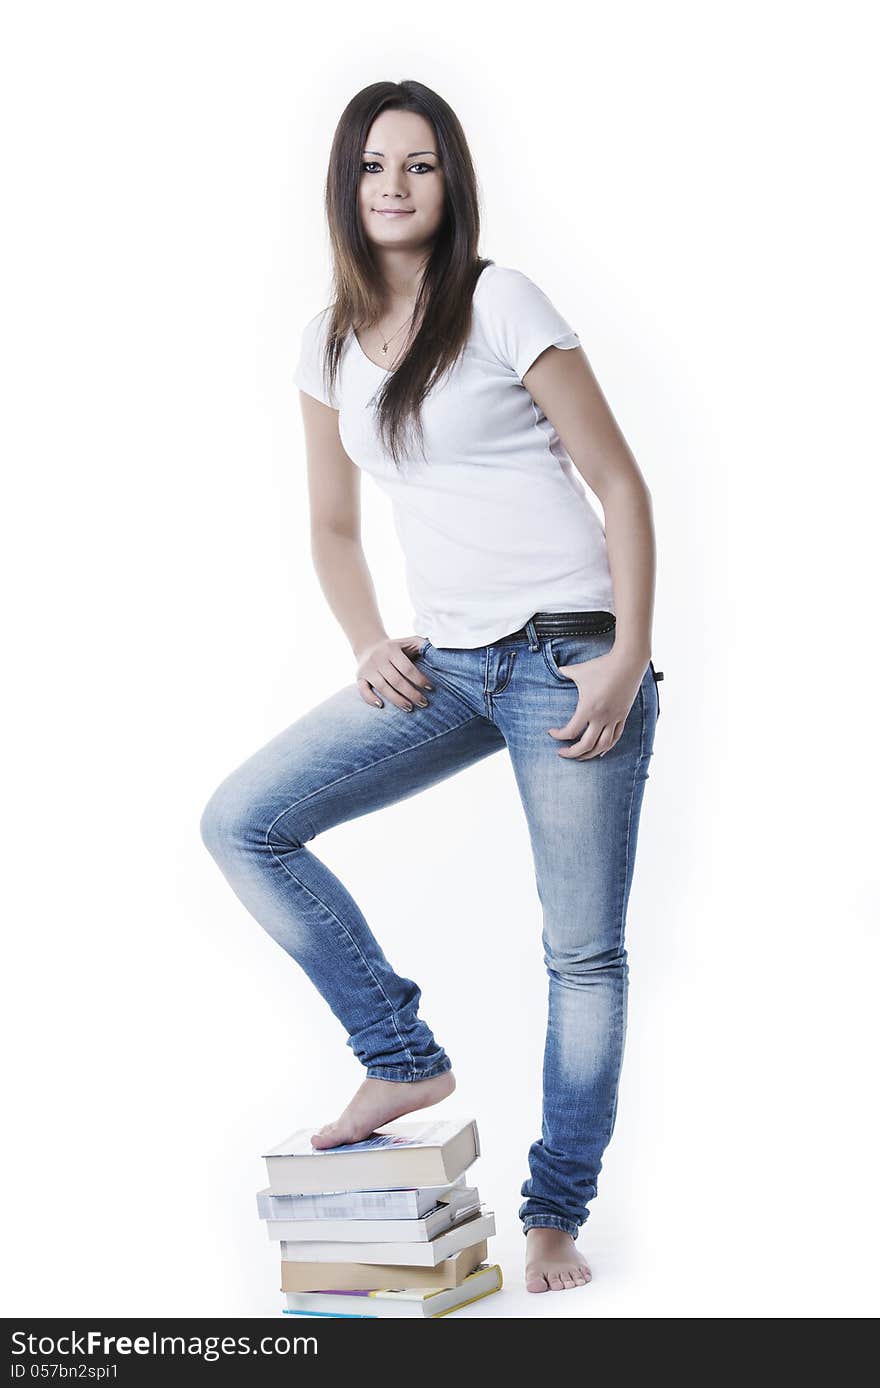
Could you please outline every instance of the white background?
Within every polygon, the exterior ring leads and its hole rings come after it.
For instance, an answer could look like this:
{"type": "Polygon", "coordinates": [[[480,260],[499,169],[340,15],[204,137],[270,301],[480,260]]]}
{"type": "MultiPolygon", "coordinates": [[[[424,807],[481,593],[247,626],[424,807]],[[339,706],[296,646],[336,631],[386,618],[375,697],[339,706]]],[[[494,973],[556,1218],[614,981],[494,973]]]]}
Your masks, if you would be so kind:
{"type": "MultiPolygon", "coordinates": [[[[540,1296],[522,1290],[523,1237],[517,1216],[528,1145],[538,1133],[546,981],[527,832],[509,764],[500,754],[423,795],[327,834],[315,848],[354,891],[394,965],[423,985],[422,1011],[453,1058],[460,1087],[436,1114],[477,1117],[485,1152],[473,1174],[499,1225],[489,1253],[504,1266],[505,1291],[461,1313],[472,1317],[846,1317],[876,1312],[877,712],[876,614],[867,596],[877,561],[877,344],[876,88],[868,4],[715,4],[323,6],[316,21],[292,3],[9,3],[2,28],[4,485],[6,974],[3,1015],[11,1122],[3,1146],[5,1314],[280,1316],[277,1257],[255,1212],[267,1146],[337,1115],[362,1076],[339,1025],[309,981],[235,899],[198,836],[201,807],[228,770],[353,675],[352,655],[322,596],[309,559],[302,429],[292,373],[303,323],[329,300],[329,265],[321,196],[332,131],[347,100],[368,82],[414,77],[439,91],[461,116],[484,197],[482,253],[533,276],[576,329],[653,493],[659,552],[654,661],[666,673],[629,914],[630,1021],[617,1127],[580,1246],[594,1267],[589,1288],[540,1296]]],[[[410,634],[411,611],[385,499],[367,490],[365,544],[390,632],[410,634]]]]}

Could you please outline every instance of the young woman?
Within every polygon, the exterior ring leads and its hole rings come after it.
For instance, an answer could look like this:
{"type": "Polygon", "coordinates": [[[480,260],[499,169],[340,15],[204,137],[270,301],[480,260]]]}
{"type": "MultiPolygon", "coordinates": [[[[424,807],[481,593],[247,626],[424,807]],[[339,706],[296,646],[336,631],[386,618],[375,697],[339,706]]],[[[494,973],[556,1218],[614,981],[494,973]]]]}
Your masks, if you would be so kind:
{"type": "Polygon", "coordinates": [[[306,325],[297,371],[306,440],[313,559],[327,601],[353,648],[357,677],[283,731],[219,784],[202,813],[202,839],[245,907],[307,973],[345,1028],[366,1077],[342,1114],[311,1137],[316,1148],[357,1141],[385,1122],[441,1101],[455,1089],[450,1058],[418,1011],[420,988],[394,971],[347,887],[306,846],[325,829],[405,798],[504,748],[511,757],[533,851],[549,989],[541,1138],[531,1143],[519,1214],[526,1237],[526,1286],[535,1292],[583,1286],[592,1275],[576,1244],[613,1129],[625,1035],[628,971],[624,937],[640,812],[660,707],[651,647],[655,555],[650,494],[592,373],[578,336],[528,276],[478,256],[479,216],[475,174],[462,128],[446,101],[418,82],[381,83],[360,91],[341,116],[331,151],[326,198],[334,265],[335,301],[306,325]],[[391,637],[383,626],[359,535],[359,482],[363,470],[390,495],[406,560],[415,634],[391,637]],[[605,528],[588,500],[578,472],[603,504],[605,528]]]}

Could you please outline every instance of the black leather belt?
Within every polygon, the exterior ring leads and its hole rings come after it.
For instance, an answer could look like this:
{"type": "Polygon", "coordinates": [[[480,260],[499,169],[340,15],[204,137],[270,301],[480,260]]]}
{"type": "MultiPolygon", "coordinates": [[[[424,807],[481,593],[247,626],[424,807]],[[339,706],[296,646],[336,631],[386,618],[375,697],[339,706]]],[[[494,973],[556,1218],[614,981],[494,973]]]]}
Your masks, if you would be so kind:
{"type": "MultiPolygon", "coordinates": [[[[616,617],[612,613],[605,611],[572,611],[574,612],[534,613],[531,620],[538,638],[549,638],[557,636],[573,636],[598,634],[612,630],[616,623],[616,617]]],[[[506,641],[527,639],[529,634],[525,625],[514,632],[510,633],[493,644],[499,644],[506,641]]]]}
{"type": "MultiPolygon", "coordinates": [[[[613,630],[616,624],[616,616],[609,612],[600,610],[551,613],[538,612],[533,615],[528,624],[493,643],[498,644],[526,639],[531,641],[531,634],[527,627],[533,627],[535,636],[540,639],[556,637],[588,635],[595,635],[613,630]]],[[[656,669],[651,659],[649,663],[656,686],[664,677],[664,671],[656,669]]],[[[658,719],[660,714],[658,688],[658,719]]]]}

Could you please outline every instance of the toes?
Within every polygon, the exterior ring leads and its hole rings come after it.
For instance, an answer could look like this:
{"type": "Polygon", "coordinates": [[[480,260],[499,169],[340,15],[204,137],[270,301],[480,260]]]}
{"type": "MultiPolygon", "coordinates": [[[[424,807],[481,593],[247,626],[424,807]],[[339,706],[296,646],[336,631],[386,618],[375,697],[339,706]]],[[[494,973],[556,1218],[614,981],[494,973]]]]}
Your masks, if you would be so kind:
{"type": "Polygon", "coordinates": [[[565,1266],[558,1270],[544,1271],[534,1271],[527,1267],[525,1276],[526,1288],[530,1293],[550,1290],[566,1290],[585,1285],[591,1280],[591,1272],[586,1266],[565,1266]]]}
{"type": "Polygon", "coordinates": [[[535,1274],[527,1276],[526,1285],[527,1292],[545,1292],[549,1290],[546,1280],[543,1274],[535,1274]]]}
{"type": "Polygon", "coordinates": [[[329,1139],[332,1145],[333,1140],[332,1135],[335,1125],[331,1123],[324,1125],[311,1135],[312,1144],[325,1142],[329,1139]]]}

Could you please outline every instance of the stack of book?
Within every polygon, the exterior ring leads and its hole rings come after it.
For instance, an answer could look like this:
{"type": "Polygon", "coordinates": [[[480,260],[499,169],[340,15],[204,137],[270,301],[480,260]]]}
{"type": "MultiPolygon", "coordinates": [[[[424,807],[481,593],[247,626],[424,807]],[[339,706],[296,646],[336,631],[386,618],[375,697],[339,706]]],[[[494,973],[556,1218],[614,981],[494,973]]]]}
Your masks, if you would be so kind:
{"type": "Polygon", "coordinates": [[[309,1138],[314,1129],[300,1129],[264,1155],[270,1185],[257,1193],[258,1214],[266,1223],[269,1239],[281,1245],[281,1291],[286,1299],[285,1313],[312,1316],[365,1317],[442,1316],[502,1288],[502,1270],[499,1264],[487,1262],[488,1238],[495,1234],[494,1212],[483,1207],[476,1186],[465,1184],[464,1174],[481,1153],[476,1120],[394,1121],[381,1127],[363,1141],[325,1149],[314,1149],[309,1138]]]}

